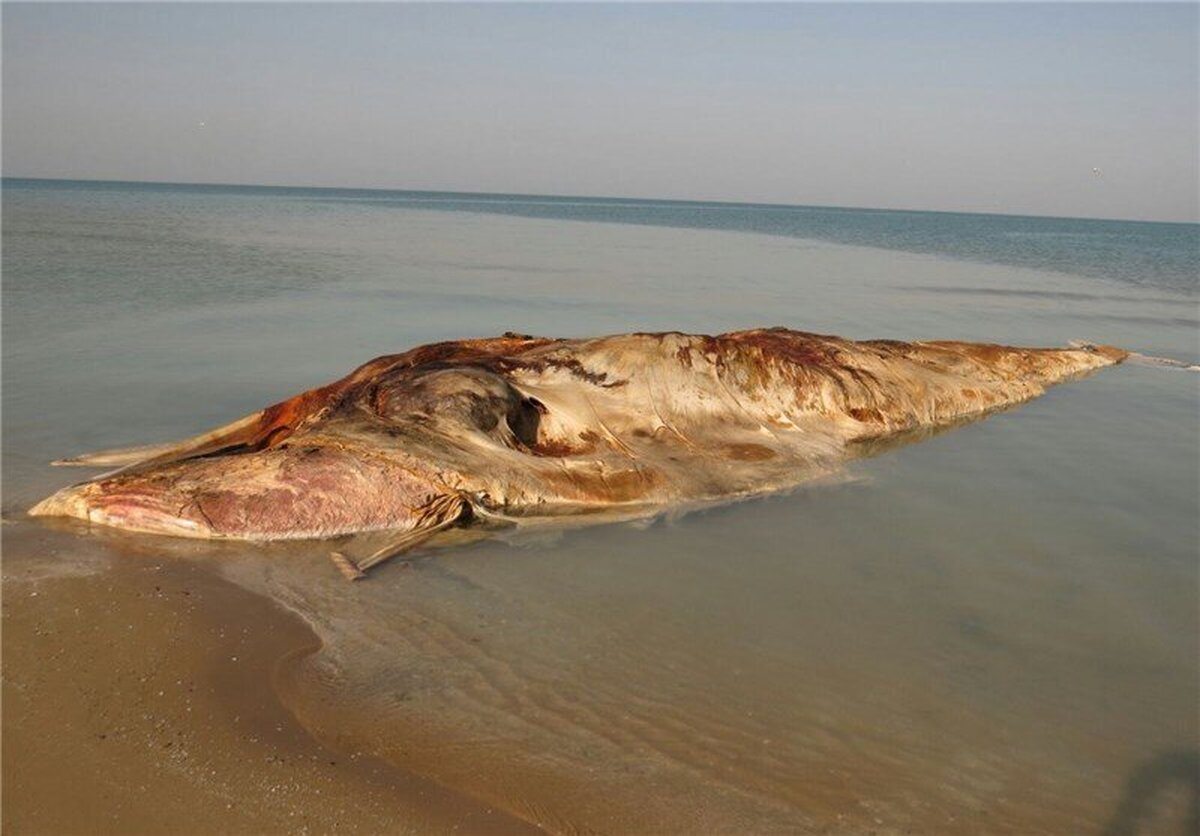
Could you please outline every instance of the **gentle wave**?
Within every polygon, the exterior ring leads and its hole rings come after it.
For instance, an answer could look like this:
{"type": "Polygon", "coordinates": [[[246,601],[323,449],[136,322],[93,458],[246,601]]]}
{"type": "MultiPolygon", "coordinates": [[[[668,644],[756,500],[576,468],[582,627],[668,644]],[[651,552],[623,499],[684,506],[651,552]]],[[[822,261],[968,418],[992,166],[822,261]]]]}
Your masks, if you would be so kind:
{"type": "Polygon", "coordinates": [[[1194,306],[1194,300],[1175,297],[1135,296],[1055,290],[945,286],[910,285],[900,289],[911,291],[958,295],[964,295],[1083,301],[1108,301],[1132,304],[1152,303],[1194,306]]]}

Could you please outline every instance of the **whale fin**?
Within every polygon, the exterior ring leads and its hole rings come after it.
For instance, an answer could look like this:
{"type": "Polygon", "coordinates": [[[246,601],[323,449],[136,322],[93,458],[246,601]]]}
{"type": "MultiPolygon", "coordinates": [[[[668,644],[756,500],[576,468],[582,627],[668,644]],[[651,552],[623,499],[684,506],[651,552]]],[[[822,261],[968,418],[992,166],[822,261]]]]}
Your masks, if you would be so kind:
{"type": "Polygon", "coordinates": [[[183,460],[221,453],[250,452],[268,448],[294,433],[298,427],[319,419],[345,390],[355,383],[353,375],[329,385],[310,390],[211,430],[179,441],[153,445],[105,450],[55,461],[53,465],[66,466],[118,467],[117,469],[93,478],[105,478],[133,470],[169,464],[183,460]]]}
{"type": "Polygon", "coordinates": [[[94,478],[102,478],[124,472],[134,467],[159,465],[210,454],[231,448],[248,447],[261,440],[264,411],[259,411],[204,433],[180,441],[134,447],[109,449],[58,460],[51,463],[56,466],[114,467],[118,469],[94,478]]]}
{"type": "Polygon", "coordinates": [[[339,570],[348,580],[358,580],[364,578],[368,569],[401,554],[410,551],[440,532],[472,516],[472,507],[470,502],[460,495],[443,495],[432,500],[423,508],[414,528],[400,532],[386,542],[382,547],[363,557],[356,560],[341,552],[332,552],[329,557],[339,570]]]}
{"type": "Polygon", "coordinates": [[[131,465],[169,452],[178,446],[177,441],[161,444],[109,449],[51,461],[51,466],[78,467],[107,467],[131,465]]]}

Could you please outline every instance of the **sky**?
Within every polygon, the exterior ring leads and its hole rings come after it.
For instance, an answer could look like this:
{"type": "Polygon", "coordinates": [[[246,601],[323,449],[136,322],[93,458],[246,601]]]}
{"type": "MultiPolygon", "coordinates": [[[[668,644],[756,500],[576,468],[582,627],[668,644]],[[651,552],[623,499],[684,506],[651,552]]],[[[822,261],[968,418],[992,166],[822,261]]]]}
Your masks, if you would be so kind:
{"type": "Polygon", "coordinates": [[[1195,4],[828,4],[698,5],[538,4],[4,4],[2,8],[3,173],[7,176],[324,186],[687,199],[1185,221],[1200,221],[1200,7],[1195,4]]]}

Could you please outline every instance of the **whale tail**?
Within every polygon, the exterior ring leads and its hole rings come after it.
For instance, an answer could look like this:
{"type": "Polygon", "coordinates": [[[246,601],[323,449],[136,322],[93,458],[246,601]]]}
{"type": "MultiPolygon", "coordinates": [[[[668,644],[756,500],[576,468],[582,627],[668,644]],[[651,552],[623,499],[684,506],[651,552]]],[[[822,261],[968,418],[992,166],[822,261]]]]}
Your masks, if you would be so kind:
{"type": "Polygon", "coordinates": [[[1189,371],[1200,371],[1200,365],[1172,358],[1142,354],[1137,352],[1127,351],[1108,346],[1098,345],[1084,340],[1073,340],[1068,343],[1073,348],[1104,354],[1111,357],[1112,352],[1117,352],[1122,356],[1116,362],[1127,361],[1141,365],[1150,365],[1183,369],[1189,371]]]}
{"type": "Polygon", "coordinates": [[[1099,355],[1110,360],[1115,364],[1123,362],[1133,356],[1134,353],[1114,346],[1099,344],[1083,340],[1072,340],[1067,343],[1070,348],[1080,350],[1099,355]]]}

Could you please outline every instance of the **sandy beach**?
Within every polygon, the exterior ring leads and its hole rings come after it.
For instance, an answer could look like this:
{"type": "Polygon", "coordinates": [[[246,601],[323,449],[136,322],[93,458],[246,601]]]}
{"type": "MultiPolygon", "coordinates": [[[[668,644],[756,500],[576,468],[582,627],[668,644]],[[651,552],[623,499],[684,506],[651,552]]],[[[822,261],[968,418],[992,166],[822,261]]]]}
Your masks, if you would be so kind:
{"type": "MultiPolygon", "coordinates": [[[[3,825],[6,833],[581,833],[788,832],[848,834],[1064,832],[1099,809],[1082,795],[1068,804],[1030,800],[1056,797],[1040,775],[1006,776],[1002,796],[978,777],[954,792],[927,793],[928,776],[850,748],[837,757],[815,756],[798,772],[782,739],[778,761],[764,738],[757,763],[738,765],[738,754],[700,729],[675,721],[659,730],[610,728],[599,736],[581,735],[574,724],[592,722],[590,708],[575,716],[550,708],[554,698],[500,678],[492,684],[513,701],[490,735],[453,703],[438,711],[408,694],[382,694],[373,683],[338,681],[314,631],[299,617],[225,577],[231,572],[253,587],[273,573],[260,559],[202,562],[111,539],[89,544],[70,526],[58,530],[7,524],[3,593],[4,702],[3,825]],[[511,722],[521,716],[544,725],[543,735],[513,735],[511,722]],[[789,772],[773,778],[760,770],[774,761],[789,772]],[[382,706],[378,724],[361,710],[372,704],[382,706]],[[395,708],[413,699],[411,715],[395,708]]],[[[1190,828],[1189,753],[1183,750],[1134,771],[1108,821],[1104,832],[1176,836],[1190,828]]],[[[451,639],[417,613],[409,627],[443,665],[459,666],[486,633],[451,639]]],[[[435,557],[382,572],[371,593],[387,596],[384,584],[413,586],[436,568],[435,557]]],[[[302,577],[327,568],[322,561],[308,560],[302,577]]],[[[1112,758],[1098,739],[1094,757],[1112,758]]]]}
{"type": "Polygon", "coordinates": [[[315,650],[319,641],[300,619],[220,578],[211,569],[182,562],[122,561],[96,572],[53,572],[53,565],[30,556],[79,546],[70,534],[42,530],[7,535],[3,582],[3,828],[5,833],[407,833],[456,832],[510,834],[536,832],[535,827],[383,761],[313,737],[280,702],[272,681],[290,661],[315,650]]]}

